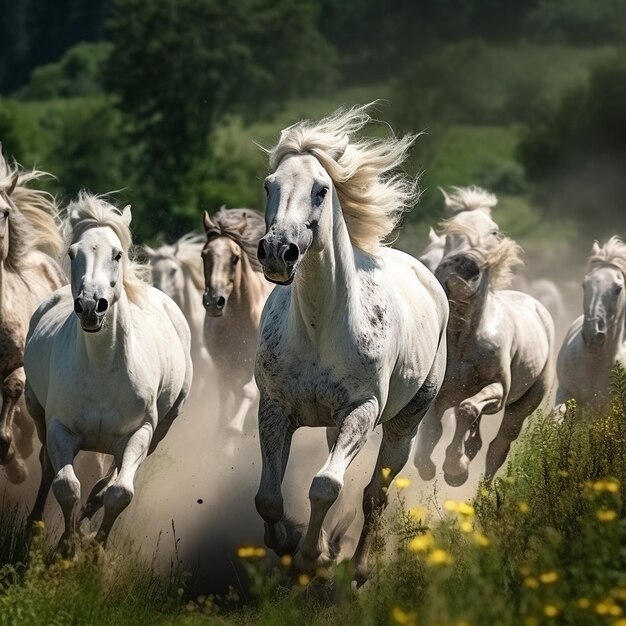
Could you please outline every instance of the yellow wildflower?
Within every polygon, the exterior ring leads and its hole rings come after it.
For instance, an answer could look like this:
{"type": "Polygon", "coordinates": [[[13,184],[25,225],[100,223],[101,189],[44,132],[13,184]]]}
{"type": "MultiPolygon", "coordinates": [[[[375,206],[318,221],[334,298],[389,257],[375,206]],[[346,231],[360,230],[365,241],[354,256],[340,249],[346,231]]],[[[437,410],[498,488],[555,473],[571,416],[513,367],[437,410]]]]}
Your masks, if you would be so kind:
{"type": "Polygon", "coordinates": [[[237,554],[239,558],[261,558],[265,556],[266,552],[265,548],[260,547],[248,546],[243,546],[237,549],[237,554]]]}
{"type": "Polygon", "coordinates": [[[626,626],[626,618],[622,619],[621,619],[615,622],[614,622],[613,626],[626,626]]]}
{"type": "Polygon", "coordinates": [[[611,595],[616,598],[623,601],[626,601],[626,588],[620,587],[621,588],[616,588],[611,591],[611,595]]]}
{"type": "Polygon", "coordinates": [[[590,608],[591,604],[591,601],[587,598],[583,597],[578,600],[577,603],[578,608],[582,609],[586,609],[590,608]]]}
{"type": "Polygon", "coordinates": [[[569,472],[566,470],[559,470],[559,476],[560,476],[564,478],[569,476],[569,472]]]}
{"type": "Polygon", "coordinates": [[[511,485],[515,484],[516,480],[515,477],[511,476],[508,476],[504,478],[504,481],[511,485]]]}
{"type": "Polygon", "coordinates": [[[465,533],[471,533],[473,530],[473,526],[472,524],[469,520],[465,519],[459,523],[459,527],[462,532],[465,533]]]}
{"type": "Polygon", "coordinates": [[[416,521],[421,521],[425,520],[428,516],[428,511],[425,507],[419,506],[413,506],[408,511],[409,518],[410,517],[416,521]]]}
{"type": "Polygon", "coordinates": [[[596,512],[596,516],[599,521],[604,522],[610,522],[615,520],[618,516],[616,511],[609,509],[598,509],[596,512]]]}
{"type": "Polygon", "coordinates": [[[614,617],[618,617],[622,615],[623,614],[623,610],[619,605],[615,604],[614,604],[612,605],[611,605],[609,610],[609,614],[614,617]]]}
{"type": "Polygon", "coordinates": [[[297,579],[298,585],[303,586],[303,587],[308,585],[310,581],[310,577],[305,574],[300,574],[297,579]]]}
{"type": "Polygon", "coordinates": [[[611,605],[610,603],[604,601],[597,604],[596,604],[595,608],[595,612],[599,615],[608,615],[610,611],[611,605]]]}
{"type": "Polygon", "coordinates": [[[559,577],[558,573],[554,571],[549,571],[551,572],[546,572],[539,575],[539,579],[541,583],[545,584],[549,584],[553,583],[557,581],[559,577]]]}
{"type": "Polygon", "coordinates": [[[33,527],[37,529],[44,529],[45,525],[43,520],[37,520],[33,522],[33,527]]]}
{"type": "Polygon", "coordinates": [[[457,511],[458,513],[466,517],[470,517],[474,516],[475,512],[474,507],[467,503],[461,502],[458,504],[457,511]]]}
{"type": "Polygon", "coordinates": [[[424,533],[426,534],[419,535],[414,538],[408,543],[408,547],[409,551],[414,552],[423,552],[429,550],[434,544],[434,539],[433,535],[429,533],[424,533]]]}
{"type": "Polygon", "coordinates": [[[330,571],[324,567],[320,567],[316,569],[316,577],[322,579],[322,580],[326,580],[330,579],[330,571]]]}
{"type": "Polygon", "coordinates": [[[523,583],[524,587],[528,588],[529,589],[536,589],[539,587],[539,583],[536,578],[529,576],[528,576],[524,579],[523,583]]]}
{"type": "Polygon", "coordinates": [[[457,511],[458,505],[459,503],[453,500],[446,500],[444,503],[444,507],[447,511],[452,512],[453,512],[457,511]]]}
{"type": "Polygon", "coordinates": [[[387,467],[383,468],[382,468],[381,472],[384,480],[387,482],[391,474],[391,469],[387,467]]]}
{"type": "Polygon", "coordinates": [[[490,492],[489,491],[486,487],[481,487],[480,492],[481,495],[485,497],[489,495],[490,492]]]}
{"type": "Polygon", "coordinates": [[[518,506],[518,510],[523,514],[524,514],[528,513],[530,508],[527,502],[523,501],[520,501],[517,506],[518,506]]]}
{"type": "Polygon", "coordinates": [[[459,620],[456,624],[456,626],[471,626],[470,622],[469,622],[465,620],[459,620]]]}
{"type": "Polygon", "coordinates": [[[553,604],[548,604],[543,607],[543,612],[546,617],[554,617],[558,616],[559,612],[559,610],[557,606],[553,604]]]}
{"type": "Polygon", "coordinates": [[[476,543],[481,547],[487,547],[491,544],[487,536],[480,532],[476,531],[473,536],[476,543]]]}
{"type": "Polygon", "coordinates": [[[58,562],[60,563],[61,569],[65,570],[73,568],[75,564],[75,562],[71,560],[66,559],[62,559],[58,562]]]}
{"type": "Polygon", "coordinates": [[[410,485],[411,481],[409,478],[405,477],[398,477],[395,482],[397,490],[402,490],[408,488],[410,485]]]}
{"type": "Polygon", "coordinates": [[[427,558],[427,563],[433,566],[448,565],[452,563],[452,558],[450,554],[443,549],[437,547],[427,558]]]}
{"type": "Polygon", "coordinates": [[[284,567],[288,567],[291,565],[292,561],[293,560],[291,555],[287,554],[284,555],[280,557],[280,564],[284,567]]]}
{"type": "Polygon", "coordinates": [[[399,624],[406,625],[414,624],[416,616],[413,612],[408,612],[399,607],[394,607],[391,612],[391,616],[394,621],[399,624]]]}

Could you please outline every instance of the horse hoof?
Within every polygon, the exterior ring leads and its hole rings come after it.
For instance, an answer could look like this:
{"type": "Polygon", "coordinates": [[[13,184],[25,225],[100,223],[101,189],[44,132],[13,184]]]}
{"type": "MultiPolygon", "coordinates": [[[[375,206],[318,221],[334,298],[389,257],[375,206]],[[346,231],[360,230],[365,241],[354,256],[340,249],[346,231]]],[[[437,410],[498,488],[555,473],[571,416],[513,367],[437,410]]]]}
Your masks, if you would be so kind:
{"type": "Polygon", "coordinates": [[[64,534],[61,538],[57,547],[57,551],[63,559],[70,560],[76,559],[78,552],[78,537],[74,536],[66,537],[64,534]]]}
{"type": "Polygon", "coordinates": [[[436,467],[434,463],[430,462],[431,463],[417,463],[415,464],[418,470],[421,479],[425,481],[429,481],[434,479],[436,474],[436,467]]]}
{"type": "Polygon", "coordinates": [[[444,479],[446,483],[450,486],[455,487],[459,487],[463,485],[467,481],[469,473],[467,471],[457,475],[452,475],[444,472],[444,479]]]}

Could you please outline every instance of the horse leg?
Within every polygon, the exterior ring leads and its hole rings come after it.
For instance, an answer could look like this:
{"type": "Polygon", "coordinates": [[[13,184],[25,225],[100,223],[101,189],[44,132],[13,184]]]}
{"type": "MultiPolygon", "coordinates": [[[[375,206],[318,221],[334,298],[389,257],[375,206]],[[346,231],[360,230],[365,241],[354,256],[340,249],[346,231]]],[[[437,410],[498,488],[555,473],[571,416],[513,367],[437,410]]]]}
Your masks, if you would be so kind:
{"type": "Polygon", "coordinates": [[[414,459],[414,464],[418,470],[420,477],[426,481],[432,480],[435,476],[436,472],[436,467],[431,458],[435,447],[441,438],[443,430],[443,426],[442,422],[445,412],[449,407],[442,402],[435,401],[426,414],[418,429],[416,443],[416,453],[414,459]]]}
{"type": "Polygon", "coordinates": [[[70,431],[58,421],[51,421],[47,435],[47,450],[55,476],[52,482],[52,490],[62,510],[65,524],[65,529],[58,546],[58,550],[66,559],[75,556],[77,546],[76,517],[76,509],[80,499],[81,487],[73,467],[73,462],[81,447],[81,441],[79,437],[70,431]]]}
{"type": "Polygon", "coordinates": [[[0,412],[0,464],[5,465],[9,463],[13,460],[16,451],[13,439],[13,423],[17,404],[21,397],[24,389],[25,375],[23,368],[18,368],[6,377],[2,383],[2,408],[0,412]]]}
{"type": "Polygon", "coordinates": [[[542,377],[531,386],[521,398],[506,407],[500,428],[496,436],[489,446],[486,459],[485,479],[490,482],[506,459],[512,443],[519,436],[525,419],[538,408],[543,400],[549,388],[549,382],[542,377]]]}
{"type": "Polygon", "coordinates": [[[253,403],[257,394],[257,389],[254,378],[249,381],[242,387],[242,398],[235,414],[228,422],[227,432],[229,437],[237,440],[243,435],[245,420],[249,410],[253,403]]]}
{"type": "Polygon", "coordinates": [[[295,426],[279,407],[261,393],[259,411],[259,439],[262,457],[262,468],[260,484],[255,499],[256,509],[264,521],[265,529],[264,541],[267,546],[279,554],[295,554],[300,537],[299,531],[285,517],[283,498],[281,488],[289,456],[295,426]]]}
{"type": "Polygon", "coordinates": [[[34,522],[43,520],[43,513],[45,505],[54,477],[54,471],[48,454],[47,453],[45,445],[42,445],[39,457],[41,466],[41,471],[42,475],[34,506],[27,520],[27,528],[31,529],[34,522]]]}
{"type": "Polygon", "coordinates": [[[80,521],[87,519],[91,520],[95,514],[104,504],[104,494],[109,485],[117,478],[118,470],[115,461],[114,461],[106,475],[102,479],[98,480],[92,489],[81,514],[80,521]]]}
{"type": "Polygon", "coordinates": [[[471,424],[468,435],[465,441],[465,453],[470,462],[474,459],[482,447],[483,443],[480,431],[481,417],[480,417],[471,424]]]}
{"type": "Polygon", "coordinates": [[[35,425],[33,420],[27,411],[24,403],[20,402],[16,408],[14,422],[20,432],[19,440],[16,445],[23,458],[27,458],[31,456],[34,450],[35,425]]]}
{"type": "Polygon", "coordinates": [[[328,544],[328,539],[322,528],[324,520],[331,506],[335,503],[343,486],[345,472],[352,461],[365,444],[368,436],[375,427],[379,412],[378,400],[371,399],[333,417],[339,423],[337,439],[326,462],[315,477],[310,487],[309,496],[311,507],[310,519],[306,534],[302,541],[298,557],[298,566],[303,569],[315,571],[318,566],[331,564],[336,556],[328,544]]]}
{"type": "MultiPolygon", "coordinates": [[[[456,429],[453,439],[446,450],[446,454],[443,467],[445,480],[449,485],[457,487],[465,483],[469,474],[468,468],[470,460],[465,449],[465,441],[466,435],[484,412],[491,413],[497,413],[502,407],[504,395],[504,386],[502,382],[495,382],[486,386],[475,395],[463,401],[455,410],[456,429]]],[[[475,446],[478,440],[475,440],[473,444],[475,446]]],[[[473,448],[471,453],[476,453],[473,448]]]]}
{"type": "Polygon", "coordinates": [[[339,433],[339,427],[326,427],[326,439],[329,453],[330,453],[337,440],[339,433]]]}
{"type": "Polygon", "coordinates": [[[153,430],[151,424],[145,423],[126,439],[121,450],[116,450],[114,456],[119,469],[117,476],[110,483],[103,496],[104,514],[102,522],[96,536],[96,540],[105,548],[112,527],[117,518],[130,503],[134,494],[134,480],[137,471],[147,456],[153,435],[153,430]]]}

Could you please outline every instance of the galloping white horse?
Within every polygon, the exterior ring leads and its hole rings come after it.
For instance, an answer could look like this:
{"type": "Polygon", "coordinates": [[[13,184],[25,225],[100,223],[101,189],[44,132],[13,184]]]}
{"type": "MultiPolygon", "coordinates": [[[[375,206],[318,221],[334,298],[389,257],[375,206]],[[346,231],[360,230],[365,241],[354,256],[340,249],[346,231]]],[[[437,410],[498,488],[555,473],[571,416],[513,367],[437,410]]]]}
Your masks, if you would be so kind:
{"type": "Polygon", "coordinates": [[[559,353],[557,363],[558,386],[555,404],[560,405],[571,399],[575,399],[580,408],[591,408],[601,411],[609,402],[609,375],[616,361],[626,365],[626,338],[625,334],[626,306],[625,280],[626,276],[626,245],[615,235],[601,248],[598,242],[594,243],[583,283],[583,314],[571,326],[559,353]]]}
{"type": "MultiPolygon", "coordinates": [[[[444,197],[444,211],[450,221],[473,229],[483,236],[494,235],[499,231],[499,226],[491,219],[491,210],[497,203],[496,196],[476,186],[454,187],[449,195],[443,188],[439,188],[444,197]]],[[[418,259],[427,266],[433,274],[445,255],[463,243],[463,235],[456,234],[440,235],[431,227],[429,233],[429,244],[418,259]]]]}
{"type": "Polygon", "coordinates": [[[449,221],[443,225],[443,233],[463,236],[465,244],[445,256],[436,273],[447,294],[450,306],[450,318],[447,331],[448,359],[444,384],[418,434],[415,463],[423,479],[430,480],[435,476],[435,467],[431,459],[432,451],[442,435],[442,417],[449,408],[455,408],[456,428],[454,437],[446,451],[444,478],[449,485],[458,486],[467,481],[469,464],[481,448],[480,421],[483,414],[491,415],[505,410],[500,430],[488,448],[485,478],[491,479],[506,459],[511,443],[518,437],[525,419],[539,406],[549,392],[553,377],[553,360],[554,326],[549,314],[541,304],[530,296],[516,291],[502,290],[511,280],[511,269],[520,263],[518,246],[511,240],[500,235],[496,245],[492,237],[486,246],[480,234],[468,227],[449,221]]]}
{"type": "Polygon", "coordinates": [[[68,208],[68,253],[71,264],[71,284],[60,289],[42,303],[32,317],[25,351],[26,399],[45,450],[42,481],[30,520],[40,519],[50,485],[63,511],[65,528],[59,547],[64,554],[73,554],[76,547],[76,508],[80,498],[80,485],[73,468],[74,458],[81,449],[113,455],[114,463],[108,475],[95,485],[87,505],[89,515],[104,504],[104,518],[95,539],[105,545],[113,523],[130,502],[134,492],[134,479],[139,466],[163,438],[181,409],[189,390],[192,374],[189,328],[179,308],[164,293],[140,281],[137,268],[129,259],[131,207],[119,211],[99,197],[82,192],[68,208]]]}
{"type": "Polygon", "coordinates": [[[225,449],[228,455],[243,431],[246,417],[258,397],[258,392],[254,379],[254,362],[258,340],[259,319],[268,295],[273,288],[264,279],[256,254],[258,242],[265,232],[263,216],[249,209],[222,209],[211,218],[205,211],[203,220],[206,237],[201,253],[204,270],[204,290],[203,302],[206,313],[204,324],[205,341],[216,368],[221,417],[219,427],[222,434],[226,435],[225,449]]]}
{"type": "Polygon", "coordinates": [[[17,166],[10,166],[0,153],[0,383],[2,394],[2,409],[0,413],[0,464],[4,466],[8,479],[14,483],[20,483],[26,478],[27,469],[23,460],[33,453],[34,426],[24,404],[23,393],[25,378],[23,366],[23,353],[30,316],[43,299],[67,282],[62,270],[49,254],[56,258],[61,251],[62,243],[56,220],[57,208],[51,196],[43,191],[28,188],[28,183],[47,174],[39,171],[23,171],[17,166]]]}
{"type": "Polygon", "coordinates": [[[202,294],[204,289],[203,270],[201,254],[205,238],[198,234],[187,234],[171,245],[164,245],[154,249],[147,245],[143,246],[151,265],[153,286],[164,292],[180,307],[189,325],[191,333],[191,353],[194,369],[194,388],[199,394],[204,392],[204,380],[211,370],[211,361],[204,340],[204,310],[202,304],[202,294]]]}
{"type": "Polygon", "coordinates": [[[413,203],[416,189],[403,176],[390,174],[404,159],[415,137],[357,140],[354,135],[368,123],[367,106],[340,111],[317,123],[301,122],[283,131],[277,146],[269,152],[271,173],[266,179],[267,203],[266,215],[267,233],[259,243],[258,256],[268,280],[280,285],[271,293],[262,316],[255,376],[260,389],[259,429],[263,468],[255,506],[265,522],[265,542],[278,553],[296,554],[298,568],[311,571],[334,560],[334,552],[322,527],[324,518],[342,489],[345,471],[376,426],[382,423],[382,442],[373,476],[363,495],[364,525],[354,558],[358,582],[368,577],[367,561],[374,517],[386,504],[386,486],[405,465],[419,422],[441,386],[446,363],[445,332],[448,310],[444,292],[432,274],[413,257],[381,245],[397,224],[403,207],[413,203]],[[304,539],[296,525],[285,517],[281,487],[294,431],[301,426],[322,426],[330,429],[329,442],[334,441],[326,463],[314,478],[309,493],[312,513],[304,539]]]}

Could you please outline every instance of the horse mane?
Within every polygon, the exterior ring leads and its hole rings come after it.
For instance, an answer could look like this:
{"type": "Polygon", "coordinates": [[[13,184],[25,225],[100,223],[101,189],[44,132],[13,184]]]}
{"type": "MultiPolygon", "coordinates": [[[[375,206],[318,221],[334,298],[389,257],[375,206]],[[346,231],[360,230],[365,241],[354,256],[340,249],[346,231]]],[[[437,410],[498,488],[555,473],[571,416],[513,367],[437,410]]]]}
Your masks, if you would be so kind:
{"type": "Polygon", "coordinates": [[[452,192],[448,194],[443,188],[439,188],[444,197],[445,213],[452,216],[465,211],[481,210],[490,215],[492,208],[496,206],[498,201],[495,195],[477,186],[473,186],[463,187],[455,186],[451,188],[452,192]]]}
{"type": "Polygon", "coordinates": [[[207,232],[207,243],[215,238],[224,236],[230,238],[244,251],[253,270],[257,272],[262,272],[262,267],[257,257],[257,248],[259,240],[264,236],[266,228],[263,216],[257,212],[246,208],[227,209],[222,207],[210,218],[216,228],[207,232]],[[242,231],[240,226],[244,218],[246,226],[242,231]]]}
{"type": "Polygon", "coordinates": [[[513,240],[500,233],[490,235],[496,239],[494,244],[492,239],[486,240],[485,236],[480,234],[475,228],[465,224],[461,224],[451,219],[442,222],[439,227],[445,235],[460,235],[466,237],[470,246],[470,251],[478,256],[483,269],[490,268],[489,285],[494,290],[504,289],[510,286],[513,279],[515,270],[524,264],[522,259],[523,249],[513,240]]]}
{"type": "Polygon", "coordinates": [[[205,242],[205,236],[197,233],[189,233],[184,235],[173,244],[169,245],[163,245],[156,249],[151,255],[152,262],[162,259],[168,259],[176,261],[190,277],[195,287],[200,290],[204,290],[204,278],[201,257],[201,252],[205,242]]]}
{"type": "Polygon", "coordinates": [[[28,171],[22,169],[17,163],[9,164],[0,152],[0,191],[4,191],[12,185],[15,176],[17,176],[17,183],[10,196],[6,197],[12,209],[8,222],[9,234],[9,250],[4,263],[7,270],[18,272],[23,268],[23,262],[27,254],[34,248],[46,253],[54,259],[58,259],[63,248],[63,241],[59,231],[58,210],[55,200],[51,194],[42,190],[34,189],[27,186],[29,182],[52,174],[35,169],[28,171]]]}
{"type": "Polygon", "coordinates": [[[123,267],[123,285],[130,302],[141,304],[145,298],[149,284],[147,282],[149,270],[147,266],[136,262],[130,256],[132,252],[132,237],[128,220],[120,209],[109,203],[100,196],[81,190],[76,199],[71,202],[66,209],[67,214],[64,224],[66,243],[67,248],[80,239],[84,233],[93,228],[106,227],[110,228],[120,240],[124,253],[122,257],[123,267]]]}
{"type": "Polygon", "coordinates": [[[596,240],[593,245],[591,255],[588,261],[587,272],[599,266],[607,265],[611,265],[617,268],[623,273],[626,279],[626,244],[617,236],[613,236],[601,247],[596,240]]]}
{"type": "Polygon", "coordinates": [[[398,138],[393,135],[376,139],[366,138],[356,139],[355,135],[371,121],[368,111],[374,103],[347,109],[342,108],[318,122],[301,121],[282,131],[278,144],[268,151],[270,168],[274,172],[285,156],[308,154],[315,156],[328,173],[335,185],[352,245],[375,255],[399,223],[403,213],[416,203],[419,196],[417,181],[403,174],[392,172],[406,160],[410,148],[416,139],[416,135],[408,135],[398,138]]]}

